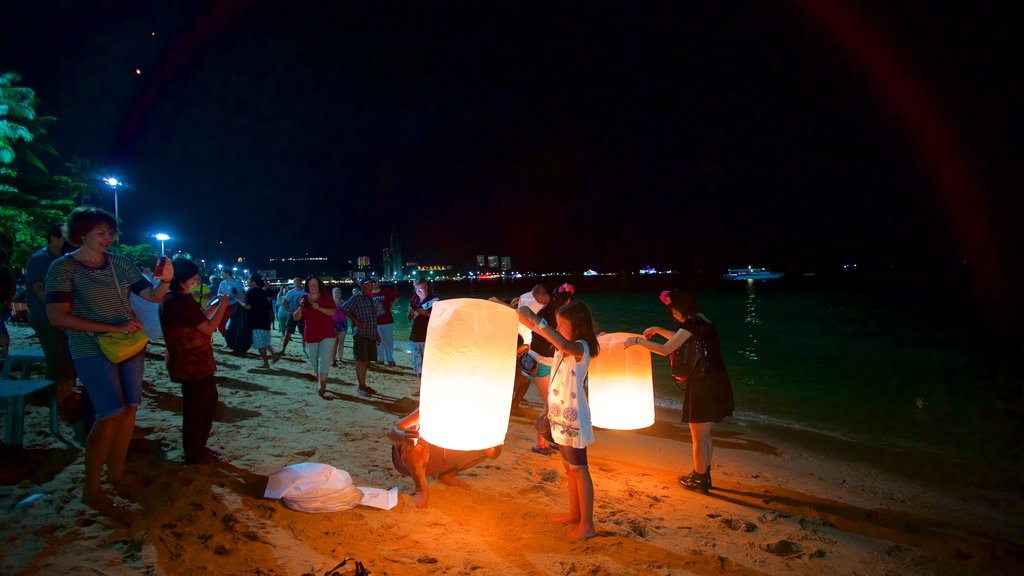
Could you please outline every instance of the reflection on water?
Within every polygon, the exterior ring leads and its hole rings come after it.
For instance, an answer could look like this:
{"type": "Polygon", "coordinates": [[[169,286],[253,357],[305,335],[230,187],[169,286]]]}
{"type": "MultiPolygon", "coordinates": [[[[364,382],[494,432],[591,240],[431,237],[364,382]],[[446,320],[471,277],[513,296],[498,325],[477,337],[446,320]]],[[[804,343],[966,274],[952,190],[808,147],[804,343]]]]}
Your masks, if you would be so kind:
{"type": "Polygon", "coordinates": [[[744,324],[746,337],[744,346],[737,352],[749,360],[755,361],[758,359],[757,346],[757,335],[758,327],[761,323],[757,313],[758,301],[755,289],[755,280],[746,280],[746,288],[745,307],[744,324]]]}

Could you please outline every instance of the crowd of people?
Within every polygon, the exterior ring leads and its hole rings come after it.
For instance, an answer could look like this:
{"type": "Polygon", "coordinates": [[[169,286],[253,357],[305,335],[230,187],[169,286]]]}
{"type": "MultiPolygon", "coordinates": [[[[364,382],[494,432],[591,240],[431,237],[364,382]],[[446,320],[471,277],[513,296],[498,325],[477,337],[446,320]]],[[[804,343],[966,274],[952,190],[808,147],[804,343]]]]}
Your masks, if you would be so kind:
{"type": "MultiPolygon", "coordinates": [[[[218,397],[213,335],[218,332],[230,348],[256,348],[264,370],[282,358],[296,332],[321,396],[326,393],[330,369],[345,361],[345,339],[350,331],[359,395],[368,399],[378,393],[365,382],[372,361],[394,366],[393,306],[400,294],[372,277],[362,279],[346,300],[340,287],[330,292],[319,277],[297,278],[273,294],[259,275],[249,276],[247,289],[226,269],[207,290],[195,262],[178,255],[153,271],[109,250],[117,235],[117,221],[108,213],[94,207],[75,208],[64,223],[50,228],[48,243],[30,257],[26,270],[29,321],[46,355],[46,376],[56,382],[61,399],[74,396],[78,384],[94,415],[85,440],[86,464],[83,502],[101,511],[115,506],[102,481],[127,498],[135,487],[125,473],[125,460],[141,398],[144,349],[126,358],[111,358],[100,343],[103,334],[144,332],[152,339],[162,338],[166,346],[165,359],[170,380],[181,385],[183,404],[182,445],[186,465],[216,462],[221,456],[207,447],[218,397]],[[271,330],[275,322],[282,338],[280,351],[272,350],[271,330]]],[[[587,448],[595,439],[587,398],[589,365],[601,352],[590,308],[577,300],[574,286],[564,283],[552,292],[540,284],[509,303],[532,336],[528,345],[520,335],[516,360],[513,411],[517,410],[531,384],[544,405],[536,422],[537,438],[532,451],[544,455],[560,453],[568,483],[568,511],[550,518],[572,526],[567,539],[593,537],[594,484],[588,468],[587,448]]],[[[693,471],[678,478],[682,488],[704,493],[711,489],[712,425],[733,413],[733,396],[715,328],[690,293],[666,290],[659,298],[678,328],[649,327],[624,345],[640,346],[671,359],[673,376],[683,392],[682,419],[689,424],[693,447],[693,471]]],[[[425,507],[429,499],[428,477],[456,486],[466,486],[456,475],[488,458],[498,458],[503,446],[464,452],[434,447],[419,437],[419,413],[416,409],[388,430],[395,469],[414,479],[414,503],[425,507]]],[[[413,374],[421,376],[429,319],[438,300],[427,281],[418,280],[408,306],[413,374]]]]}

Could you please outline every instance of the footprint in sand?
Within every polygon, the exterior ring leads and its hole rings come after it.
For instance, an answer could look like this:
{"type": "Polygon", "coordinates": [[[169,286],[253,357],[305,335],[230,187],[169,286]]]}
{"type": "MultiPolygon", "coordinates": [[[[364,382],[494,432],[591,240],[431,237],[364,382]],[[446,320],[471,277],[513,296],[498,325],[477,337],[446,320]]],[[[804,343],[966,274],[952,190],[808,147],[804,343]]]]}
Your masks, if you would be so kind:
{"type": "Polygon", "coordinates": [[[757,531],[757,526],[751,522],[736,518],[724,518],[720,521],[723,525],[735,531],[752,532],[757,531]]]}

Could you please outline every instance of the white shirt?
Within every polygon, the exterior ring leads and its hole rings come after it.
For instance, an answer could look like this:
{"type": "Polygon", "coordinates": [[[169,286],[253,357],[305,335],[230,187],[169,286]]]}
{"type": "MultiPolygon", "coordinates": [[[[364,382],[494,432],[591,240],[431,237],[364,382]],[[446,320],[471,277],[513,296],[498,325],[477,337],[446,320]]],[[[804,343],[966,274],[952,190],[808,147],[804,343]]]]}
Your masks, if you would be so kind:
{"type": "Polygon", "coordinates": [[[245,288],[239,280],[233,278],[223,280],[218,287],[218,296],[225,295],[229,297],[229,305],[235,305],[241,297],[243,297],[245,293],[245,288]]]}
{"type": "MultiPolygon", "coordinates": [[[[162,328],[159,317],[159,303],[152,302],[130,291],[129,296],[129,304],[135,316],[142,324],[144,333],[151,340],[158,340],[162,339],[162,328]]],[[[153,285],[154,281],[151,276],[144,274],[143,276],[153,285]]]]}

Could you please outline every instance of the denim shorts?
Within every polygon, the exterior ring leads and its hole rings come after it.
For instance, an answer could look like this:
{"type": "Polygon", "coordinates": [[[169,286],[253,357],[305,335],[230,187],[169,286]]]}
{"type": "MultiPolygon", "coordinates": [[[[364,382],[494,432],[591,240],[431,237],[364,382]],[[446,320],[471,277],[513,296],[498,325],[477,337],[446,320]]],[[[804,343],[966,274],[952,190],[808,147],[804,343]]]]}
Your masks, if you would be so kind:
{"type": "Polygon", "coordinates": [[[115,415],[132,406],[139,406],[141,402],[141,391],[143,379],[145,350],[117,365],[102,355],[90,356],[74,359],[79,380],[85,388],[94,407],[97,418],[101,418],[115,415]]]}
{"type": "Polygon", "coordinates": [[[560,445],[556,443],[556,445],[563,460],[567,465],[573,468],[583,468],[588,466],[587,452],[587,448],[576,448],[560,445]]]}

